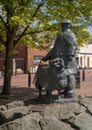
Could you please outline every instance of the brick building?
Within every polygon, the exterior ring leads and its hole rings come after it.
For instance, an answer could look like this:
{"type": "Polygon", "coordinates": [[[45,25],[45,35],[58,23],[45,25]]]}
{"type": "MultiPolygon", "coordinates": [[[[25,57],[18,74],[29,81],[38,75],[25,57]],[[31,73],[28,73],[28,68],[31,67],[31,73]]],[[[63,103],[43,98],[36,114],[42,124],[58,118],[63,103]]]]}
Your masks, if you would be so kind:
{"type": "MultiPolygon", "coordinates": [[[[19,45],[21,46],[17,46],[15,51],[15,55],[14,53],[12,63],[13,67],[13,74],[18,73],[27,73],[29,71],[37,71],[34,69],[36,69],[38,65],[41,58],[45,55],[46,55],[47,52],[44,50],[40,50],[29,48],[27,47],[29,46],[25,46],[19,45]]],[[[3,71],[4,67],[5,55],[5,53],[0,51],[0,71],[3,71]]]]}
{"type": "MultiPolygon", "coordinates": [[[[15,72],[20,73],[27,73],[28,71],[35,72],[39,63],[39,62],[44,55],[46,55],[47,51],[43,50],[39,50],[30,48],[27,47],[29,46],[25,46],[19,45],[21,46],[17,46],[15,52],[15,54],[13,56],[13,61],[12,59],[13,63],[12,61],[13,65],[13,74],[17,73],[15,72]]],[[[90,39],[88,43],[88,44],[81,48],[80,47],[80,51],[77,54],[78,62],[79,66],[81,66],[83,68],[92,68],[92,39],[90,39]]],[[[0,51],[0,71],[3,71],[4,67],[5,53],[4,53],[0,51]]]]}

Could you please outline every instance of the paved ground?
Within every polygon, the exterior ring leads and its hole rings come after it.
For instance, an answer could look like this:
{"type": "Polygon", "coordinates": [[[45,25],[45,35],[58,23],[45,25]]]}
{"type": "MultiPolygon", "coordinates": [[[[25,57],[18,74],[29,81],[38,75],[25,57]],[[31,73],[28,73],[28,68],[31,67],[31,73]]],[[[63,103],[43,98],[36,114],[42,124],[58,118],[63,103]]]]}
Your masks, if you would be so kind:
{"type": "MultiPolygon", "coordinates": [[[[12,100],[16,99],[24,100],[25,98],[25,100],[30,98],[31,97],[37,96],[38,92],[37,88],[36,90],[34,84],[32,83],[33,81],[34,76],[32,73],[31,80],[31,84],[29,88],[28,85],[28,74],[20,74],[18,75],[12,76],[12,94],[15,96],[13,97],[14,99],[12,100]]],[[[76,88],[76,90],[75,90],[77,95],[81,95],[92,96],[92,81],[88,81],[90,82],[81,82],[80,87],[81,88],[76,88]]],[[[3,80],[3,78],[0,78],[0,91],[2,90],[3,80]]],[[[4,100],[2,101],[0,98],[0,103],[1,105],[3,101],[3,104],[7,102],[8,101],[4,100]]],[[[9,99],[11,100],[13,99],[9,99]]]]}

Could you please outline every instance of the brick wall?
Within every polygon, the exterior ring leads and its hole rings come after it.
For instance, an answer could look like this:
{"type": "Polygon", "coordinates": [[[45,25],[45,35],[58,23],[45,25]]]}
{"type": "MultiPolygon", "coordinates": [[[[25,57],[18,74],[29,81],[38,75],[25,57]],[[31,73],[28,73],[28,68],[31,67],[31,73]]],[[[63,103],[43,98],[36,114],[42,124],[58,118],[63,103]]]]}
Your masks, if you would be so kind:
{"type": "Polygon", "coordinates": [[[29,71],[30,66],[34,67],[38,66],[38,64],[34,64],[34,56],[44,56],[48,53],[46,52],[48,51],[35,49],[29,48],[28,47],[27,60],[27,70],[29,71]]]}
{"type": "Polygon", "coordinates": [[[84,69],[84,81],[88,82],[91,81],[92,81],[92,69],[84,69]]]}
{"type": "Polygon", "coordinates": [[[91,85],[92,83],[92,69],[82,69],[84,70],[80,70],[79,73],[78,75],[77,73],[77,79],[76,82],[77,80],[76,87],[76,88],[85,87],[83,86],[91,85]]]}

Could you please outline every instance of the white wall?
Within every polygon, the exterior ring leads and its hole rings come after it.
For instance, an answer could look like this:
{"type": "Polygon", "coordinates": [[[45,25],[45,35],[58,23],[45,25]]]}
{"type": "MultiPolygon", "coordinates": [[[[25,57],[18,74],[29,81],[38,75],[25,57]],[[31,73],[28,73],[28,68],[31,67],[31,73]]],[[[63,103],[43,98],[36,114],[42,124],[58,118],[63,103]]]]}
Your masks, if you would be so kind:
{"type": "Polygon", "coordinates": [[[89,45],[85,45],[85,46],[80,48],[80,52],[79,50],[77,57],[78,55],[79,61],[79,66],[82,66],[84,69],[84,67],[88,68],[92,68],[92,44],[87,44],[89,45]]]}

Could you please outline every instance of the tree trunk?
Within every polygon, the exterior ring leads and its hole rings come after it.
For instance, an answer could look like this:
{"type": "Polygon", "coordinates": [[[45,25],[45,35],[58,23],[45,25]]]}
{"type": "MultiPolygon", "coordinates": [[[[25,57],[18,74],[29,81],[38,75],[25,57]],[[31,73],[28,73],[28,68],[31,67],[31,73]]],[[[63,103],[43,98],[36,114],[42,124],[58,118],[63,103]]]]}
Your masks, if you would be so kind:
{"type": "Polygon", "coordinates": [[[4,95],[10,95],[11,93],[11,85],[12,71],[12,52],[13,48],[12,48],[11,44],[7,44],[9,45],[6,47],[6,53],[5,64],[4,69],[5,67],[4,74],[4,78],[3,89],[1,94],[4,95]]]}

